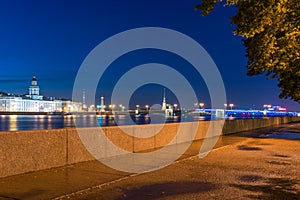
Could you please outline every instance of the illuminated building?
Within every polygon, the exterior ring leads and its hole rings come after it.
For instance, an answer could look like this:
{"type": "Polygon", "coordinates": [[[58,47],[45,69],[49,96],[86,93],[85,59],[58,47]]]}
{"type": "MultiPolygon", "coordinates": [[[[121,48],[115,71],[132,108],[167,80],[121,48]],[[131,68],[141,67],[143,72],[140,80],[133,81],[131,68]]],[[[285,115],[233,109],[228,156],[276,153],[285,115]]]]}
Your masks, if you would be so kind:
{"type": "Polygon", "coordinates": [[[109,108],[111,109],[111,105],[110,107],[106,108],[104,101],[104,97],[102,95],[100,99],[100,104],[97,105],[97,111],[101,113],[103,113],[109,108]]]}
{"type": "Polygon", "coordinates": [[[74,102],[70,100],[62,100],[62,111],[65,112],[69,112],[67,113],[74,112],[82,112],[83,110],[83,108],[82,103],[78,102],[74,102]]]}
{"type": "Polygon", "coordinates": [[[5,97],[0,97],[0,111],[9,112],[61,112],[62,110],[62,101],[58,100],[51,101],[39,100],[28,99],[24,99],[21,97],[7,96],[3,96],[5,97]]]}
{"type": "Polygon", "coordinates": [[[29,94],[22,96],[17,96],[1,93],[0,98],[0,111],[5,112],[63,112],[61,111],[68,112],[82,112],[82,103],[78,102],[74,102],[69,100],[49,100],[40,95],[40,89],[37,83],[36,75],[32,77],[31,84],[29,87],[29,94]]]}
{"type": "Polygon", "coordinates": [[[280,111],[284,112],[287,111],[287,108],[286,108],[279,106],[270,106],[269,108],[268,106],[268,111],[280,111]]]}
{"type": "Polygon", "coordinates": [[[104,98],[105,97],[101,96],[100,109],[101,112],[104,112],[105,110],[104,98]]]}

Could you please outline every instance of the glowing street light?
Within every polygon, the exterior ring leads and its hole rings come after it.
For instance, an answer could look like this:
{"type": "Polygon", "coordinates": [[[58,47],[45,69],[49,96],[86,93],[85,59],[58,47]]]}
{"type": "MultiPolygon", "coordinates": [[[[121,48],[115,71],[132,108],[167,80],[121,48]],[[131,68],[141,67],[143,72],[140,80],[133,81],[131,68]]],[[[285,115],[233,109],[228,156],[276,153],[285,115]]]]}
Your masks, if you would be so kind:
{"type": "Polygon", "coordinates": [[[199,103],[200,108],[203,110],[204,106],[204,103],[200,102],[202,103],[199,103]]]}
{"type": "Polygon", "coordinates": [[[120,103],[119,107],[122,112],[124,112],[125,106],[124,106],[121,104],[120,103]]]}
{"type": "Polygon", "coordinates": [[[269,109],[273,106],[269,104],[265,104],[263,105],[264,109],[269,109]]]}
{"type": "Polygon", "coordinates": [[[149,105],[145,105],[145,107],[148,113],[149,107],[149,105]]]}
{"type": "Polygon", "coordinates": [[[224,106],[226,111],[228,105],[225,103],[224,106]]]}
{"type": "Polygon", "coordinates": [[[177,110],[178,105],[176,104],[172,105],[174,106],[174,110],[177,110]]]}
{"type": "Polygon", "coordinates": [[[229,104],[229,105],[232,111],[234,104],[230,103],[232,104],[229,104]]]}

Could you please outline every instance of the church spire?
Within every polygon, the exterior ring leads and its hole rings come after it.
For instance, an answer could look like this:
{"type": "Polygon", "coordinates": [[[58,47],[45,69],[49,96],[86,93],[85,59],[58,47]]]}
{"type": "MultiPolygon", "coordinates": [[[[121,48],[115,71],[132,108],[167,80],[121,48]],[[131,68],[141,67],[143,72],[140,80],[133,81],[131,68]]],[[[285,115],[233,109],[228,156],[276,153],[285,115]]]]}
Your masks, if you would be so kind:
{"type": "Polygon", "coordinates": [[[165,91],[165,87],[164,90],[164,95],[162,105],[162,109],[160,110],[166,110],[166,100],[165,91]]]}

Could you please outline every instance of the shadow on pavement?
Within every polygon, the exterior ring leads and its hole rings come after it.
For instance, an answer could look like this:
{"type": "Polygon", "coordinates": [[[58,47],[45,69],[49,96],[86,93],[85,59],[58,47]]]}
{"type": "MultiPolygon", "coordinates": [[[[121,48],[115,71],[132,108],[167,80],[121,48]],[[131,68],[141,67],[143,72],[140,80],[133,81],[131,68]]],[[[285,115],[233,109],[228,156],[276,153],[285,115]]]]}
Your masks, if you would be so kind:
{"type": "Polygon", "coordinates": [[[10,194],[0,193],[0,200],[17,200],[26,198],[27,199],[32,199],[36,198],[36,196],[46,191],[39,189],[33,189],[31,190],[21,194],[20,193],[18,198],[16,198],[11,196],[10,194]]]}
{"type": "Polygon", "coordinates": [[[257,193],[259,194],[255,195],[248,195],[244,197],[255,199],[270,199],[274,200],[291,199],[299,199],[300,195],[300,192],[295,189],[294,186],[296,186],[298,182],[294,180],[290,179],[282,178],[273,178],[253,177],[252,181],[251,179],[251,175],[247,176],[248,177],[244,176],[240,177],[241,182],[242,181],[247,183],[245,184],[231,184],[229,185],[240,189],[246,190],[257,193]],[[255,184],[251,185],[251,182],[254,182],[259,180],[265,180],[263,184],[258,184],[260,185],[255,184]]]}
{"type": "Polygon", "coordinates": [[[278,126],[266,128],[261,128],[256,130],[246,131],[238,133],[236,133],[233,135],[245,137],[260,138],[271,138],[282,139],[299,140],[300,138],[300,126],[298,121],[297,123],[293,123],[283,124],[278,126]]]}
{"type": "Polygon", "coordinates": [[[254,151],[258,151],[263,149],[259,147],[252,147],[244,145],[239,145],[238,148],[240,150],[254,151]]]}

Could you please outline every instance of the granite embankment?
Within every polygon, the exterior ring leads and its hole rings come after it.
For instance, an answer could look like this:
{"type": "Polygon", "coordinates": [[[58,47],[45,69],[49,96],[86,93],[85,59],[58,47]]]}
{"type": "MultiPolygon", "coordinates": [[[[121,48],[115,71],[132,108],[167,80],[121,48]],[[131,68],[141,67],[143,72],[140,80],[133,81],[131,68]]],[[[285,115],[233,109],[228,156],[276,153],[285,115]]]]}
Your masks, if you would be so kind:
{"type": "MultiPolygon", "coordinates": [[[[4,177],[29,172],[63,166],[96,159],[86,150],[75,128],[66,129],[39,130],[25,131],[0,132],[0,177],[4,177]]],[[[149,131],[158,133],[146,138],[135,137],[127,134],[118,127],[102,127],[103,132],[107,138],[116,145],[130,152],[138,152],[162,147],[166,145],[172,145],[197,140],[203,139],[206,135],[208,128],[210,127],[217,132],[222,128],[222,123],[218,121],[200,121],[202,122],[179,123],[160,125],[150,125],[128,126],[121,127],[127,132],[126,129],[137,135],[149,134],[149,131]],[[197,128],[196,137],[192,137],[190,130],[197,128]],[[181,135],[177,134],[178,131],[184,132],[181,135]]],[[[274,126],[295,121],[300,121],[299,117],[282,117],[280,118],[270,118],[258,119],[236,120],[226,121],[223,130],[223,134],[229,134],[261,128],[274,126]]],[[[84,128],[88,133],[97,135],[100,128],[84,128]]],[[[100,150],[107,151],[105,144],[100,150]]]]}

